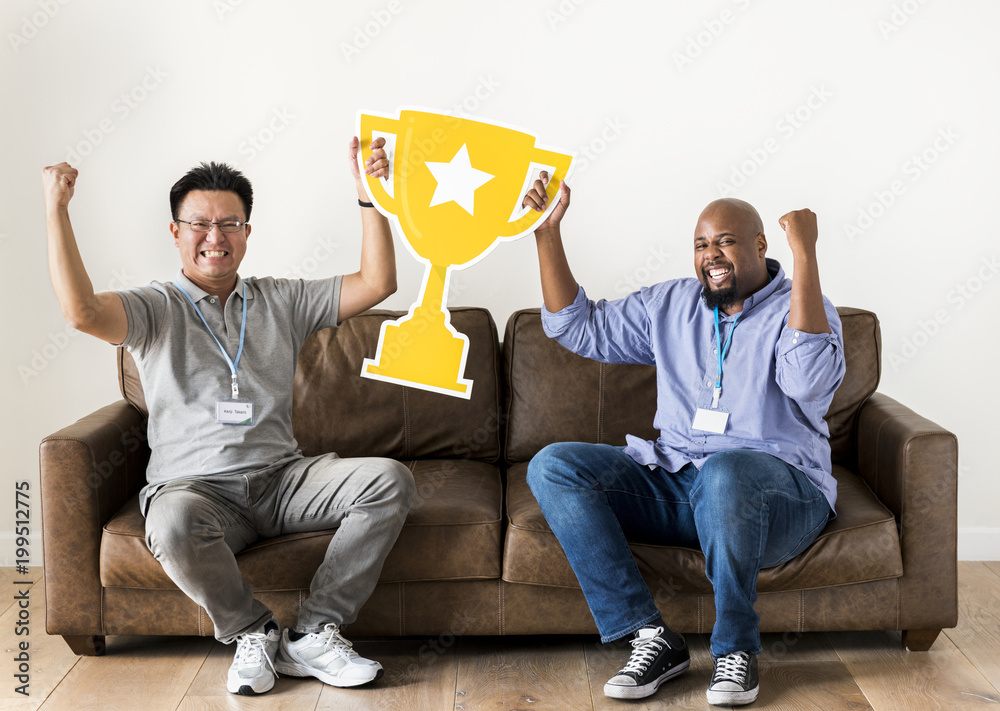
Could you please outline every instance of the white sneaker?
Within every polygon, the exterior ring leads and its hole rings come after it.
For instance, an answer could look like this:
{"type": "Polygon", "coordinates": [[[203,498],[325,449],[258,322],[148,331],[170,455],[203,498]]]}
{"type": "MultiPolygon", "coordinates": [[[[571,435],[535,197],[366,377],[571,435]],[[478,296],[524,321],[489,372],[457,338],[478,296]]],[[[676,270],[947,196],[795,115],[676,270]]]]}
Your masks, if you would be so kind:
{"type": "Polygon", "coordinates": [[[352,687],[378,679],[384,674],[380,663],[360,657],[352,648],[352,643],[342,636],[337,625],[328,622],[321,633],[307,633],[297,641],[291,641],[287,628],[283,633],[275,663],[276,670],[282,674],[301,677],[311,676],[335,687],[352,687]]]}
{"type": "Polygon", "coordinates": [[[227,687],[230,693],[242,695],[257,695],[268,691],[274,686],[276,674],[274,662],[281,638],[279,625],[272,617],[257,629],[237,636],[237,648],[234,661],[228,672],[227,687]]]}

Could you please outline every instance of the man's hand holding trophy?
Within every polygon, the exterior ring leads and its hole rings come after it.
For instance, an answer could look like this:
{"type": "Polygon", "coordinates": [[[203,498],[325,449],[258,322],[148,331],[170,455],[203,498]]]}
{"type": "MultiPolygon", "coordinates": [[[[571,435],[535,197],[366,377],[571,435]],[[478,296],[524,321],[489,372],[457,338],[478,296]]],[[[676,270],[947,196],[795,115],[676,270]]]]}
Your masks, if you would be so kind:
{"type": "MultiPolygon", "coordinates": [[[[515,239],[533,231],[556,206],[560,182],[567,178],[574,156],[537,146],[535,135],[506,126],[418,109],[401,109],[397,118],[358,113],[358,133],[362,146],[370,146],[375,139],[384,138],[387,150],[392,153],[389,175],[381,179],[366,175],[365,184],[372,202],[397,228],[415,257],[427,265],[418,300],[404,318],[383,323],[375,359],[365,359],[362,376],[469,399],[473,382],[463,377],[469,340],[451,326],[446,303],[450,270],[469,266],[485,256],[498,242],[515,239]],[[545,191],[550,206],[522,205],[522,199],[543,172],[550,177],[545,191]]],[[[358,154],[362,166],[371,153],[366,148],[358,154]]]]}

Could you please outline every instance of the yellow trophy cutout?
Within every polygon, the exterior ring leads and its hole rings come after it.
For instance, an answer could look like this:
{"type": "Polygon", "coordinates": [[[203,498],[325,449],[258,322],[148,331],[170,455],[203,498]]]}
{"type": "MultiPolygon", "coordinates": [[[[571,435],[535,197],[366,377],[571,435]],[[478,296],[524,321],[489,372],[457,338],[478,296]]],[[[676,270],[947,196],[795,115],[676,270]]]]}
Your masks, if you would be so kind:
{"type": "Polygon", "coordinates": [[[469,399],[473,382],[463,377],[468,349],[468,338],[453,328],[445,302],[451,270],[467,267],[485,256],[497,242],[513,240],[531,232],[556,205],[559,181],[567,177],[574,156],[535,146],[535,135],[500,124],[462,118],[422,109],[400,108],[398,118],[364,113],[358,113],[359,163],[363,172],[372,140],[383,136],[390,159],[390,175],[382,179],[366,176],[366,190],[376,208],[396,226],[416,258],[427,265],[419,297],[404,318],[383,322],[375,359],[365,359],[361,376],[469,399]],[[521,201],[542,169],[548,172],[549,209],[542,213],[521,207],[521,201]]]}

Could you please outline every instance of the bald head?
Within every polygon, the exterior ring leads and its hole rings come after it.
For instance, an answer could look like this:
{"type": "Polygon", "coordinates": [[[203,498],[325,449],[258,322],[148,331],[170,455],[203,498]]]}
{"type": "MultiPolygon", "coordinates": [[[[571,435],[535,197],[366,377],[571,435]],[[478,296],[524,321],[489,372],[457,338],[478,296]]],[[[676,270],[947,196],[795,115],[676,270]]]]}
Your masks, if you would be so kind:
{"type": "Polygon", "coordinates": [[[753,234],[763,233],[763,224],[758,212],[750,203],[734,198],[722,198],[709,203],[702,212],[702,217],[708,213],[717,211],[728,214],[737,219],[744,221],[747,230],[753,234]]]}

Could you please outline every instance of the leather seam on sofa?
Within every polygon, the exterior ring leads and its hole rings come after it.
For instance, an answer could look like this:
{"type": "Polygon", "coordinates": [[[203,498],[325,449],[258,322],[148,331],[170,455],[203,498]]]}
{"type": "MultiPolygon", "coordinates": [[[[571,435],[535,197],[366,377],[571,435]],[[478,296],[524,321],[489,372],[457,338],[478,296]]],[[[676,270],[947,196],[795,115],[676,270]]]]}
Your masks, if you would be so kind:
{"type": "MultiPolygon", "coordinates": [[[[898,582],[900,576],[884,575],[854,581],[836,582],[826,584],[801,587],[785,588],[778,590],[759,590],[758,595],[770,595],[790,593],[803,593],[811,591],[845,587],[889,580],[894,580],[898,582]]],[[[501,579],[505,582],[513,584],[526,585],[541,588],[556,588],[572,590],[580,590],[579,585],[572,585],[550,582],[541,583],[536,581],[514,579],[504,574],[501,579]]]]}
{"type": "Polygon", "coordinates": [[[505,612],[504,581],[502,578],[497,582],[498,588],[498,630],[500,635],[505,635],[505,612]]]}

